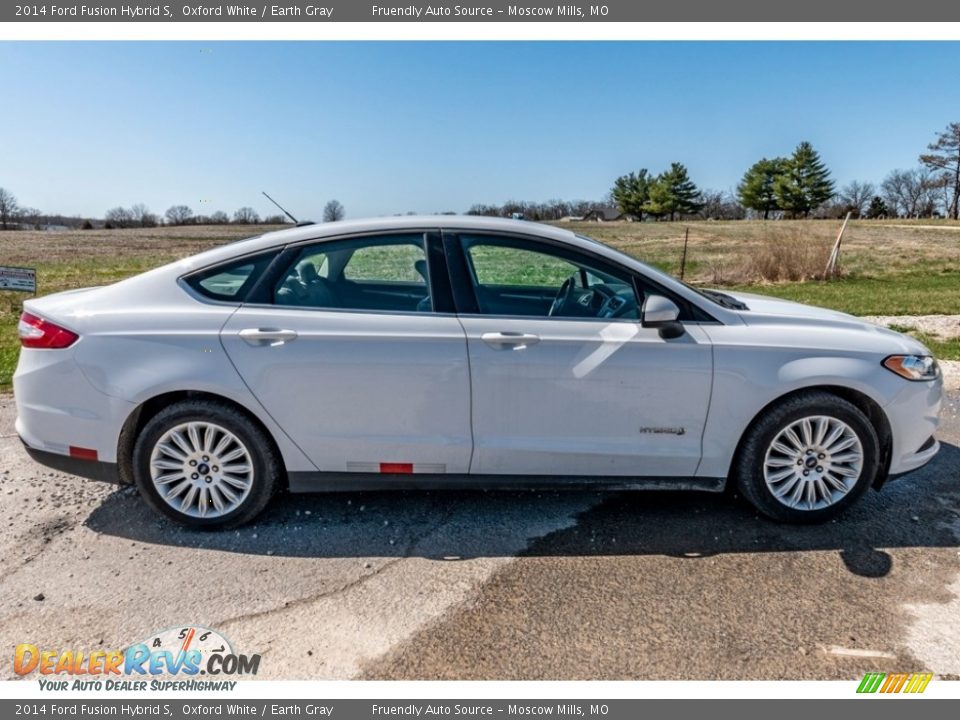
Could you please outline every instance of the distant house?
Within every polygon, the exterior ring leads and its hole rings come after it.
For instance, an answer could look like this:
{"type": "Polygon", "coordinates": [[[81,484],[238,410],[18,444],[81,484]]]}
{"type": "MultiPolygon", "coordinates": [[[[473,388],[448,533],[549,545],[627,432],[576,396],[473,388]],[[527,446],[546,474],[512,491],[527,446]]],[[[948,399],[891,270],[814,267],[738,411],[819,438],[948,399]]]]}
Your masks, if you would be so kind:
{"type": "Polygon", "coordinates": [[[602,208],[595,208],[582,217],[582,221],[610,222],[615,221],[632,220],[632,218],[622,213],[619,209],[611,207],[606,207],[602,208]]]}

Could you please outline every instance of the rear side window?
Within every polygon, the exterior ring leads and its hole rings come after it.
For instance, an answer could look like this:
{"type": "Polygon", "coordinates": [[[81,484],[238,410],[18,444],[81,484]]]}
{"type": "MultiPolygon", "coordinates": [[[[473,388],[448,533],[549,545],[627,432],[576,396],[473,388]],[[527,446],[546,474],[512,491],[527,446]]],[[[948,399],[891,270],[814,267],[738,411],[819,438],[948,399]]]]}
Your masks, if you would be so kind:
{"type": "Polygon", "coordinates": [[[342,273],[344,279],[358,281],[409,282],[425,285],[425,279],[417,269],[417,263],[425,263],[425,256],[422,245],[422,238],[417,237],[413,243],[372,245],[356,249],[344,267],[342,273]]]}
{"type": "Polygon", "coordinates": [[[201,271],[185,278],[185,282],[200,295],[215,300],[233,302],[242,302],[248,293],[274,257],[276,252],[248,257],[201,271]]]}
{"type": "Polygon", "coordinates": [[[423,233],[367,236],[337,241],[325,241],[305,247],[297,256],[274,288],[274,303],[278,305],[321,309],[384,312],[433,312],[431,292],[427,280],[428,273],[423,233]]]}

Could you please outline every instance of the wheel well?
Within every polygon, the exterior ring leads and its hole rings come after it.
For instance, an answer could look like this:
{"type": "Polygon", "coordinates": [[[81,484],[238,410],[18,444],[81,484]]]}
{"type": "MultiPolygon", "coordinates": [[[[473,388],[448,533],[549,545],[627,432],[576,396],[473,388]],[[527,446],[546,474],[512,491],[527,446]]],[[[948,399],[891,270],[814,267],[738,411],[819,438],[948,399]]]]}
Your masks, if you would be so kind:
{"type": "Polygon", "coordinates": [[[245,416],[262,430],[268,439],[282,464],[282,456],[271,432],[260,420],[246,408],[233,400],[214,393],[190,390],[169,392],[154,397],[140,404],[127,418],[119,436],[117,454],[117,464],[120,481],[125,484],[133,484],[132,461],[134,445],[142,429],[150,419],[167,406],[188,399],[213,400],[230,406],[245,416]]]}
{"type": "Polygon", "coordinates": [[[740,439],[730,467],[730,475],[732,475],[739,462],[739,457],[747,436],[763,415],[772,407],[787,399],[813,391],[825,392],[850,402],[865,414],[877,434],[881,450],[880,462],[873,486],[879,489],[887,479],[890,464],[892,448],[892,434],[888,419],[880,406],[870,397],[859,391],[843,386],[820,385],[801,388],[777,397],[761,409],[751,420],[740,439]]]}

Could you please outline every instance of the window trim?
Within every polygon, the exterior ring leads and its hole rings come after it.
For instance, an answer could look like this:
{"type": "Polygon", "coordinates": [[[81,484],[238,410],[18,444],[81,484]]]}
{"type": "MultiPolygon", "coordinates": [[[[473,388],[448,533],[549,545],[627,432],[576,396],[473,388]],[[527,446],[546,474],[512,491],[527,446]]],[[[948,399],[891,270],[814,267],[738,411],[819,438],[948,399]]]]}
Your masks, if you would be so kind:
{"type": "Polygon", "coordinates": [[[452,229],[443,231],[444,242],[448,253],[448,265],[451,269],[451,279],[456,289],[454,293],[460,315],[510,319],[529,319],[574,322],[580,321],[609,323],[616,322],[639,323],[639,318],[621,318],[561,317],[482,313],[477,299],[472,271],[462,239],[463,236],[474,237],[483,236],[527,244],[517,249],[529,249],[530,245],[549,248],[562,258],[581,256],[588,258],[601,271],[611,270],[610,274],[627,276],[632,281],[635,297],[640,298],[638,283],[643,282],[660,294],[676,303],[687,318],[679,321],[685,324],[721,324],[714,317],[700,307],[637,271],[588,250],[544,237],[519,233],[478,229],[452,229]],[[457,257],[456,277],[449,257],[452,253],[457,257]],[[697,314],[703,315],[705,319],[697,319],[697,314]]]}

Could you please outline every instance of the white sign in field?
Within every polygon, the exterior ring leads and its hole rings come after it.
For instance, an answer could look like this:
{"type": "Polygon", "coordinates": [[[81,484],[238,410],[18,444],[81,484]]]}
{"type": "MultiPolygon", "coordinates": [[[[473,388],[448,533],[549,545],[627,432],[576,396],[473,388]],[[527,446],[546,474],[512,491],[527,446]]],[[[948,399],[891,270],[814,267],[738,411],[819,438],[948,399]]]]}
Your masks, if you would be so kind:
{"type": "Polygon", "coordinates": [[[31,268],[4,266],[0,266],[0,290],[22,291],[36,293],[36,270],[31,268]]]}

